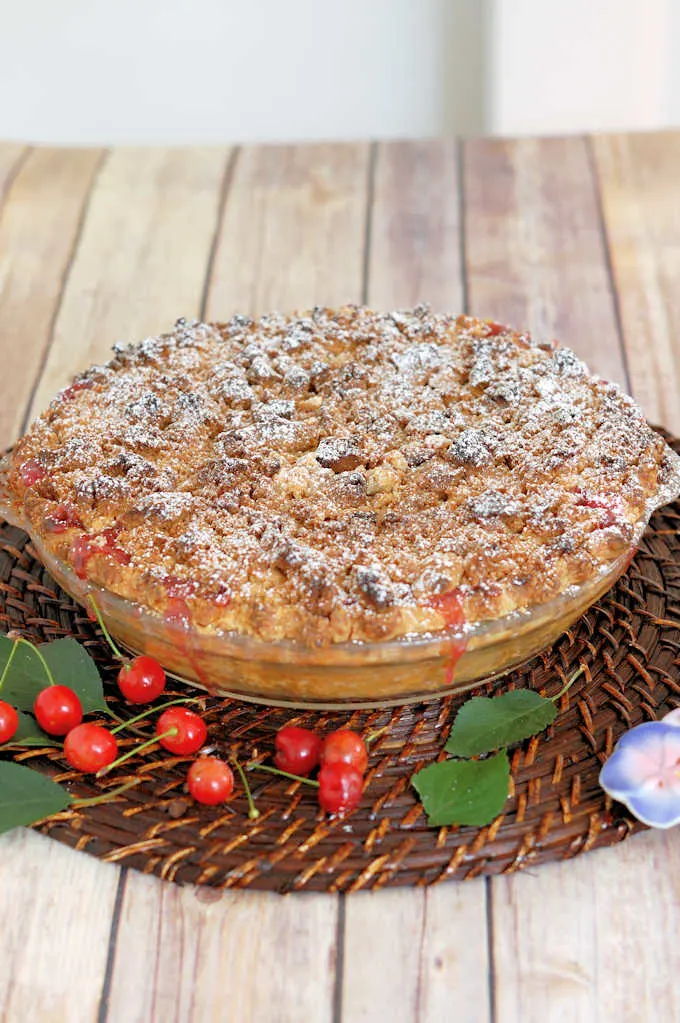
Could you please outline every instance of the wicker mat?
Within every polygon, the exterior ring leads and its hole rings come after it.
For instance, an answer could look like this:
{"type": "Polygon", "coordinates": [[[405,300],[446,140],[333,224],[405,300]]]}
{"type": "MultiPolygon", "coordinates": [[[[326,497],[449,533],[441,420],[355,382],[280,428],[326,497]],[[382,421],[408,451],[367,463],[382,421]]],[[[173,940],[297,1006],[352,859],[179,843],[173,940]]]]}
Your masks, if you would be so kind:
{"type": "MultiPolygon", "coordinates": [[[[392,885],[418,885],[512,871],[621,841],[643,827],[604,795],[597,782],[599,768],[624,730],[680,706],[680,503],[657,512],[625,577],[551,648],[493,686],[496,691],[525,686],[553,695],[579,665],[585,671],[561,701],[557,721],[540,737],[528,741],[511,755],[514,790],[502,815],[486,828],[429,828],[409,782],[412,773],[440,755],[457,709],[470,694],[390,710],[346,712],[294,712],[220,699],[205,699],[210,741],[217,751],[236,753],[243,760],[273,749],[275,731],[287,720],[326,731],[344,724],[368,732],[388,726],[373,743],[362,805],[345,820],[327,819],[318,809],[313,789],[256,772],[251,773],[260,819],[250,822],[240,785],[232,802],[218,809],[199,807],[184,794],[187,762],[160,751],[142,753],[99,784],[70,770],[57,750],[30,750],[14,758],[67,783],[77,796],[91,796],[136,778],[137,785],[111,801],[76,811],[67,811],[38,826],[40,831],[76,849],[177,882],[276,890],[353,891],[392,885]]],[[[0,629],[15,628],[38,642],[73,635],[94,655],[104,675],[107,699],[120,716],[131,716],[115,688],[115,667],[97,628],[51,578],[34,556],[27,535],[0,521],[0,629]]],[[[188,692],[178,683],[169,686],[167,698],[188,692]]]]}

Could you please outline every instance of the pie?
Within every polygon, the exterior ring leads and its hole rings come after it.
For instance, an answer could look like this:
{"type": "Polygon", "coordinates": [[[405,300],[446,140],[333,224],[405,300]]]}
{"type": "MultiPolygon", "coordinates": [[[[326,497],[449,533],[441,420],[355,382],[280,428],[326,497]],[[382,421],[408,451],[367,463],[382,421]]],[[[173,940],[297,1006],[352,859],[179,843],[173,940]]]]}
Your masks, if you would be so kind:
{"type": "Polygon", "coordinates": [[[172,332],[126,347],[115,345],[113,359],[84,373],[58,395],[15,447],[8,476],[12,501],[46,549],[85,579],[167,618],[203,630],[243,634],[267,641],[289,640],[312,646],[413,636],[495,619],[534,607],[596,577],[636,543],[650,510],[680,494],[680,460],[647,424],[639,408],[614,385],[592,375],[572,351],[490,321],[436,314],[427,307],[388,313],[348,305],[290,315],[236,316],[224,324],[179,320],[172,332]]]}

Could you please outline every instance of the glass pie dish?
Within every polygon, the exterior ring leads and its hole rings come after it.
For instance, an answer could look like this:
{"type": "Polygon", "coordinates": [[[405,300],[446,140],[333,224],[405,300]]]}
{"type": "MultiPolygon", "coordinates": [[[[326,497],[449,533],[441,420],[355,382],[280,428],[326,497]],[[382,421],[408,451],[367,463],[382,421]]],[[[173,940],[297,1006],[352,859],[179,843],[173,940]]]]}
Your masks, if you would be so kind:
{"type": "Polygon", "coordinates": [[[59,585],[78,602],[85,605],[91,593],[111,634],[129,651],[155,656],[172,676],[217,695],[273,705],[325,709],[390,706],[437,698],[509,672],[550,645],[614,584],[627,568],[653,512],[670,498],[665,492],[649,502],[644,516],[637,522],[630,547],[583,584],[572,586],[548,601],[492,620],[468,623],[450,630],[383,641],[338,643],[330,646],[310,647],[291,641],[268,642],[246,635],[207,629],[171,620],[78,577],[72,568],[52,554],[9,501],[5,485],[7,461],[0,463],[0,515],[29,534],[36,554],[59,585]]]}

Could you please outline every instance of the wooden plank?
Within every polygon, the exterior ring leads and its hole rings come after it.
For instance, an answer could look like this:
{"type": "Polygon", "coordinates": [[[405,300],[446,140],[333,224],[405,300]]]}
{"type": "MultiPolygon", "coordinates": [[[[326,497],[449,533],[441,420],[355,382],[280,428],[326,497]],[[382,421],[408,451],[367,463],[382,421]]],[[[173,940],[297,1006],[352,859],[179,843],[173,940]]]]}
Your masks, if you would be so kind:
{"type": "MultiPolygon", "coordinates": [[[[81,240],[72,263],[36,408],[79,368],[104,354],[116,336],[132,337],[169,324],[181,311],[191,316],[200,310],[204,277],[209,258],[227,154],[224,150],[204,152],[115,152],[103,168],[88,211],[81,240]]],[[[104,982],[118,871],[28,833],[10,838],[15,855],[2,858],[2,891],[9,902],[5,920],[15,915],[24,929],[16,933],[3,926],[0,947],[12,946],[3,958],[8,974],[21,978],[17,994],[7,994],[22,1011],[8,1012],[5,1019],[93,1020],[104,982]],[[57,978],[55,963],[63,963],[57,978]]],[[[20,269],[31,281],[22,294],[18,284],[8,293],[13,305],[0,306],[3,331],[12,330],[7,308],[37,335],[40,322],[49,325],[62,277],[52,267],[60,254],[62,275],[69,254],[66,211],[76,211],[77,181],[84,187],[87,167],[93,173],[97,155],[36,150],[22,170],[11,191],[0,231],[5,231],[7,259],[15,275],[20,269]],[[60,224],[65,237],[59,249],[60,224]]],[[[10,363],[10,373],[4,380],[14,421],[23,411],[19,394],[20,366],[10,363]]],[[[23,355],[31,343],[28,329],[16,346],[23,355]]],[[[44,346],[50,335],[46,329],[39,340],[44,346]]]]}
{"type": "Polygon", "coordinates": [[[519,875],[494,881],[494,930],[493,951],[497,972],[497,1023],[639,1023],[644,1020],[669,1021],[680,1019],[680,994],[675,981],[680,963],[676,937],[680,931],[680,834],[676,831],[642,835],[613,848],[599,851],[561,864],[544,865],[533,875],[519,875]]]}
{"type": "Polygon", "coordinates": [[[219,148],[193,149],[116,149],[99,173],[55,327],[54,338],[32,407],[33,414],[44,408],[56,391],[67,382],[76,370],[106,359],[115,340],[135,340],[170,328],[178,316],[193,316],[199,313],[207,260],[211,246],[228,152],[219,148]]]}
{"type": "Polygon", "coordinates": [[[187,1023],[243,1023],[250,1020],[275,1020],[279,1023],[298,1023],[303,1020],[325,1023],[332,1020],[333,962],[335,934],[333,905],[337,901],[328,896],[293,896],[285,898],[272,894],[182,888],[130,873],[123,907],[107,1019],[108,1023],[163,1023],[170,1018],[187,1023]]]}
{"type": "Polygon", "coordinates": [[[381,143],[377,151],[374,195],[370,236],[369,293],[371,304],[378,308],[405,307],[428,301],[438,311],[458,312],[462,310],[461,261],[457,148],[454,140],[381,143]]]}
{"type": "Polygon", "coordinates": [[[625,386],[625,368],[621,352],[599,219],[597,193],[585,142],[579,138],[535,140],[472,140],[464,144],[465,229],[469,303],[471,313],[528,328],[539,337],[554,338],[575,350],[598,373],[625,386]]]}
{"type": "Polygon", "coordinates": [[[633,393],[652,422],[663,424],[680,434],[680,272],[680,202],[678,198],[678,182],[680,178],[680,131],[623,136],[599,136],[592,140],[600,184],[604,216],[619,299],[622,327],[633,393]]]}
{"type": "MultiPolygon", "coordinates": [[[[432,889],[387,890],[348,897],[345,906],[345,938],[342,989],[342,1019],[350,1023],[356,1020],[434,1023],[454,1017],[462,1023],[483,1023],[489,1016],[485,885],[481,880],[467,885],[442,885],[432,889]]],[[[460,256],[459,196],[456,145],[451,141],[379,144],[377,152],[371,222],[367,290],[368,303],[380,308],[406,307],[426,300],[442,310],[460,311],[464,304],[460,256]]]]}
{"type": "Polygon", "coordinates": [[[357,894],[347,898],[342,1005],[342,1020],[348,1023],[438,1023],[453,1018],[459,1023],[487,1023],[490,1019],[484,880],[477,880],[465,885],[444,884],[428,889],[389,889],[374,893],[357,894]]]}
{"type": "MultiPolygon", "coordinates": [[[[63,150],[46,148],[32,150],[8,190],[0,214],[0,320],[3,343],[2,375],[0,379],[0,449],[8,446],[20,432],[24,415],[36,377],[50,342],[53,319],[79,230],[82,214],[93,179],[102,156],[102,150],[63,150]]],[[[0,165],[0,192],[2,170],[0,165]]]]}
{"type": "Polygon", "coordinates": [[[9,185],[20,167],[22,162],[27,156],[29,152],[27,147],[18,143],[0,142],[0,200],[1,200],[9,185]]]}
{"type": "MultiPolygon", "coordinates": [[[[286,899],[259,892],[228,892],[216,903],[201,902],[215,894],[190,888],[175,889],[130,873],[127,877],[111,982],[109,1021],[163,1021],[172,1007],[182,1021],[266,1019],[295,1023],[300,1019],[331,1020],[334,985],[338,899],[331,896],[292,896],[286,899]],[[194,947],[195,933],[202,936],[194,947]]],[[[369,150],[367,146],[246,148],[236,162],[227,192],[208,294],[207,318],[224,318],[236,309],[249,312],[281,306],[286,309],[324,302],[358,301],[361,297],[369,150]]]]}
{"type": "Polygon", "coordinates": [[[365,227],[369,154],[368,145],[323,145],[246,147],[238,156],[225,206],[207,305],[207,319],[225,319],[237,311],[248,314],[359,301],[362,295],[361,249],[365,227]]]}
{"type": "MultiPolygon", "coordinates": [[[[32,832],[20,828],[0,840],[0,908],[4,925],[0,929],[0,999],[2,1020],[49,1020],[90,1021],[96,1017],[106,965],[108,944],[119,873],[32,832]]],[[[0,213],[0,330],[3,340],[3,361],[0,379],[0,444],[8,444],[19,430],[44,353],[50,341],[52,323],[88,193],[101,155],[101,151],[40,149],[29,151],[23,163],[23,148],[0,146],[0,191],[10,181],[0,213]]]]}
{"type": "MultiPolygon", "coordinates": [[[[648,858],[662,863],[666,841],[657,834],[608,851],[544,867],[533,876],[517,875],[491,881],[493,949],[497,1023],[592,1021],[607,1019],[672,1019],[667,992],[647,976],[648,963],[654,977],[661,976],[652,960],[667,968],[669,935],[678,925],[676,909],[669,910],[671,882],[655,871],[648,858]],[[662,1001],[645,1013],[648,984],[656,985],[662,1001]]],[[[467,146],[465,163],[467,268],[472,308],[499,319],[514,320],[542,334],[554,334],[580,352],[597,371],[622,382],[625,378],[613,299],[608,286],[607,253],[602,243],[593,179],[582,139],[566,140],[471,143],[467,146]]]]}
{"type": "Polygon", "coordinates": [[[48,1023],[91,1023],[96,1019],[106,965],[109,935],[119,873],[117,868],[103,865],[93,858],[75,852],[34,832],[20,829],[0,838],[0,911],[3,923],[0,929],[0,1018],[8,1023],[38,1020],[48,1023]]]}

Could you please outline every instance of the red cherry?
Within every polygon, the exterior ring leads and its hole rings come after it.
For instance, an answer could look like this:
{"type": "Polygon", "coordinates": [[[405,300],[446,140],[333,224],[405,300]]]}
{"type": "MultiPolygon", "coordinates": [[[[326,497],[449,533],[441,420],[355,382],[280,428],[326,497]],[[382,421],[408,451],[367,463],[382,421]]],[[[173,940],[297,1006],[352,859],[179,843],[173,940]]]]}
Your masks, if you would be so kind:
{"type": "Polygon", "coordinates": [[[207,735],[207,727],[204,721],[198,714],[184,707],[172,707],[163,712],[158,719],[156,726],[156,734],[161,745],[173,754],[186,755],[195,753],[205,742],[207,735]]]}
{"type": "Polygon", "coordinates": [[[274,760],[279,769],[294,774],[307,777],[319,762],[321,747],[321,739],[311,730],[291,725],[287,725],[280,729],[275,738],[276,753],[274,760]]]}
{"type": "Polygon", "coordinates": [[[34,458],[29,458],[19,466],[19,471],[23,484],[28,488],[34,485],[46,476],[46,472],[42,465],[34,458]]]}
{"type": "Polygon", "coordinates": [[[148,656],[140,655],[122,666],[118,674],[118,685],[122,694],[130,703],[142,704],[151,702],[163,693],[166,683],[166,678],[164,670],[158,661],[148,656]]]}
{"type": "Polygon", "coordinates": [[[0,744],[9,742],[14,736],[18,728],[19,720],[15,708],[5,701],[0,700],[0,744]]]}
{"type": "Polygon", "coordinates": [[[188,788],[191,795],[197,802],[207,805],[216,805],[227,800],[234,788],[234,775],[229,765],[217,757],[199,757],[190,767],[187,778],[188,788]]]}
{"type": "Polygon", "coordinates": [[[323,764],[318,776],[319,786],[318,798],[320,806],[329,813],[341,815],[355,808],[359,803],[363,788],[363,776],[356,768],[345,762],[337,762],[328,764],[323,764]]]}
{"type": "Polygon", "coordinates": [[[325,765],[344,763],[354,767],[360,774],[364,774],[368,765],[368,755],[365,743],[359,734],[349,729],[342,729],[333,732],[327,736],[322,745],[320,756],[321,763],[325,765]]]}
{"type": "Polygon", "coordinates": [[[82,722],[83,713],[80,699],[74,691],[63,685],[50,685],[41,691],[35,699],[33,709],[39,725],[48,734],[58,736],[64,736],[82,722]]]}
{"type": "Polygon", "coordinates": [[[78,770],[87,773],[95,773],[110,764],[116,759],[118,748],[117,740],[111,732],[102,726],[87,722],[79,725],[72,729],[66,736],[64,744],[64,753],[69,764],[78,770]]]}

